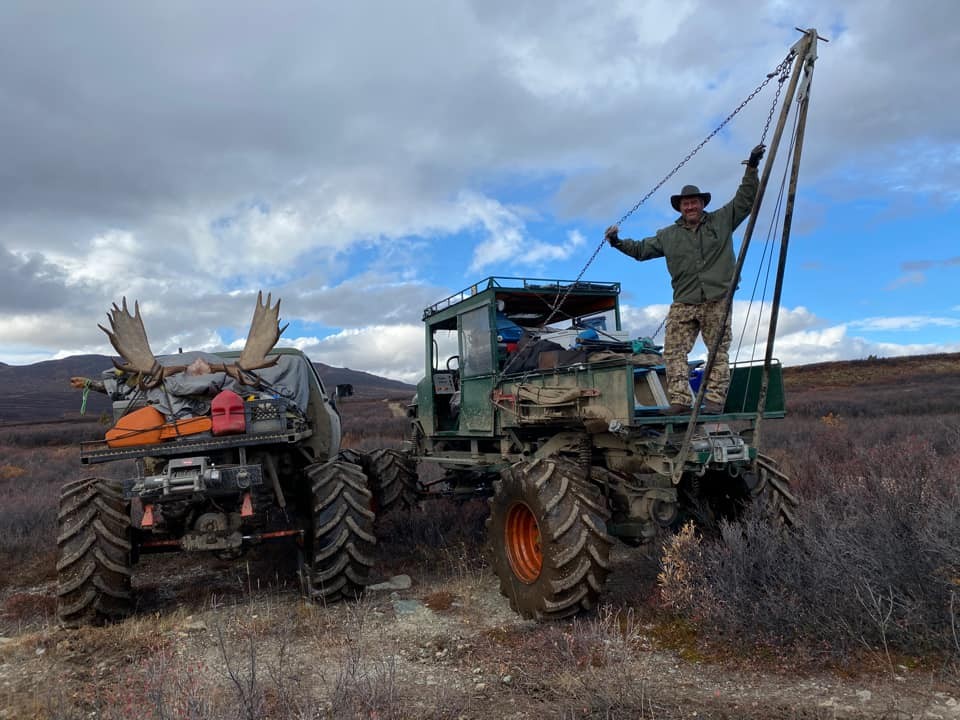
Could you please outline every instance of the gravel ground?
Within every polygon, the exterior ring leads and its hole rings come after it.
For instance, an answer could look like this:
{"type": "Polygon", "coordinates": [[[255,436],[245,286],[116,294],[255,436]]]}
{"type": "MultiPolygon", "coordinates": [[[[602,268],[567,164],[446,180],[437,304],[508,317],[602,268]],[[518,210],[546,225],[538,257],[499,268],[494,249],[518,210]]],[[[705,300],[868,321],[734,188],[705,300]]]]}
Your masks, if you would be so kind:
{"type": "Polygon", "coordinates": [[[796,669],[787,659],[710,661],[663,647],[653,622],[641,620],[643,597],[651,588],[656,564],[634,552],[619,551],[603,605],[595,615],[565,623],[538,625],[514,615],[488,572],[476,571],[429,579],[426,570],[390,577],[359,602],[320,608],[304,603],[273,557],[236,565],[191,559],[151,558],[138,566],[137,586],[140,602],[136,616],[113,627],[63,630],[48,619],[53,586],[22,588],[6,594],[5,608],[16,594],[18,607],[35,607],[38,614],[23,612],[19,623],[6,622],[0,641],[0,718],[177,717],[576,718],[960,718],[960,679],[947,672],[896,667],[888,671],[796,669]]]}

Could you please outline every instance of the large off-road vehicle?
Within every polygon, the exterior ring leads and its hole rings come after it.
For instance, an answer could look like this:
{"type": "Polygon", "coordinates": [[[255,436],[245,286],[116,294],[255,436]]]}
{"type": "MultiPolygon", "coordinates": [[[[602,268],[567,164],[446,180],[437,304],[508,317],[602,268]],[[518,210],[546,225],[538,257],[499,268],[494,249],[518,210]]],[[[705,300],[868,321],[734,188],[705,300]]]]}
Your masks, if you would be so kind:
{"type": "MultiPolygon", "coordinates": [[[[407,488],[422,493],[489,496],[488,542],[491,561],[503,593],[521,616],[543,619],[564,617],[595,605],[608,572],[611,546],[615,539],[634,547],[653,541],[659,528],[674,529],[691,520],[706,532],[715,529],[720,518],[737,518],[749,503],[762,499],[789,522],[794,501],[785,476],[749,443],[759,419],[784,416],[782,378],[779,363],[734,365],[730,390],[722,415],[705,416],[693,425],[686,453],[684,443],[691,416],[665,416],[664,367],[659,349],[649,338],[631,338],[621,330],[618,283],[541,280],[491,277],[424,309],[426,370],[411,408],[412,436],[406,453],[381,454],[382,477],[409,481],[414,461],[437,464],[444,472],[407,488]],[[762,386],[765,404],[757,413],[762,386]]],[[[700,364],[691,363],[691,399],[699,381],[700,364]]]]}
{"type": "Polygon", "coordinates": [[[111,310],[109,337],[125,363],[103,373],[102,379],[83,383],[110,395],[116,421],[103,440],[81,443],[81,461],[85,466],[126,460],[134,469],[122,480],[92,477],[67,483],[62,490],[58,518],[58,618],[70,627],[120,618],[132,610],[131,571],[142,554],[174,551],[209,552],[227,559],[237,557],[252,545],[268,540],[295,540],[301,559],[301,582],[308,596],[324,602],[357,595],[367,582],[374,539],[371,494],[362,468],[339,457],[340,416],[311,361],[296,349],[272,349],[282,330],[278,326],[279,301],[271,307],[269,295],[264,305],[260,298],[243,352],[187,353],[154,357],[149,348],[138,308],[133,316],[125,306],[111,310]]]}

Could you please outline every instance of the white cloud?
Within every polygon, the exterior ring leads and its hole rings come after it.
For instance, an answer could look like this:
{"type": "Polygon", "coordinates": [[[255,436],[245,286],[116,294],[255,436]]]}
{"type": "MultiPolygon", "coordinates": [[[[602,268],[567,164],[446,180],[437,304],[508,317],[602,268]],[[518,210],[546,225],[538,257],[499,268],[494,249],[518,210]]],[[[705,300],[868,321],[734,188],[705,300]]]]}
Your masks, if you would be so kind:
{"type": "Polygon", "coordinates": [[[643,49],[653,50],[676,33],[696,9],[696,3],[664,0],[644,2],[642,10],[632,3],[609,3],[604,14],[582,4],[552,6],[550,13],[525,13],[511,9],[511,13],[522,16],[511,33],[508,26],[502,26],[498,45],[508,62],[509,72],[532,94],[567,102],[571,96],[586,99],[603,99],[636,92],[651,84],[677,87],[674,78],[677,68],[672,68],[670,73],[663,72],[662,60],[656,52],[644,53],[643,49]],[[531,21],[540,30],[532,32],[531,21]],[[623,52],[627,46],[633,46],[632,52],[623,52]]]}
{"type": "Polygon", "coordinates": [[[658,343],[662,344],[665,331],[665,320],[670,306],[665,304],[659,305],[637,306],[621,304],[621,326],[638,337],[653,337],[658,343]]]}
{"type": "MultiPolygon", "coordinates": [[[[960,352],[960,342],[901,343],[872,341],[860,336],[850,334],[850,330],[870,331],[909,332],[928,327],[960,327],[960,319],[936,317],[905,317],[871,318],[840,324],[828,325],[802,305],[794,308],[780,308],[773,355],[785,365],[805,364],[824,361],[861,359],[871,355],[883,357],[960,352]]],[[[767,302],[759,308],[735,300],[733,316],[731,361],[761,360],[765,357],[770,308],[767,302]]],[[[669,305],[637,307],[624,305],[621,309],[623,327],[638,335],[649,335],[666,317],[669,305]]],[[[698,341],[690,355],[691,359],[706,359],[706,349],[702,341],[698,341]]],[[[655,340],[663,345],[664,334],[662,330],[655,340]]]]}
{"type": "Polygon", "coordinates": [[[24,314],[9,316],[0,315],[0,337],[9,338],[18,338],[16,342],[8,343],[4,341],[0,355],[0,362],[16,362],[8,357],[13,353],[31,355],[35,355],[39,348],[45,348],[48,354],[53,355],[62,347],[99,347],[105,352],[109,345],[104,334],[96,326],[97,321],[106,325],[106,316],[94,318],[88,328],[73,325],[71,316],[65,313],[24,314]],[[82,344],[91,336],[103,342],[90,345],[82,344]],[[51,334],[56,337],[56,344],[50,342],[51,334]]]}
{"type": "Polygon", "coordinates": [[[923,285],[926,281],[926,276],[923,272],[915,271],[903,275],[897,278],[886,286],[884,290],[895,290],[902,287],[908,286],[923,285]]]}
{"type": "MultiPolygon", "coordinates": [[[[751,303],[735,300],[733,306],[733,318],[732,335],[735,340],[741,337],[756,337],[765,338],[769,329],[770,307],[769,303],[751,303]]],[[[665,322],[670,306],[664,304],[637,307],[630,305],[621,305],[621,323],[624,328],[639,335],[649,335],[659,329],[658,338],[662,342],[665,331],[665,322]]],[[[793,309],[780,307],[777,330],[779,335],[806,330],[824,324],[805,307],[799,306],[793,309]]]]}
{"type": "MultiPolygon", "coordinates": [[[[779,332],[774,342],[773,357],[786,366],[821,362],[862,359],[869,356],[886,357],[960,352],[960,342],[934,343],[903,343],[875,342],[849,333],[847,325],[837,325],[815,330],[801,330],[793,332],[779,332]]],[[[760,342],[754,344],[751,337],[739,346],[735,338],[730,354],[731,362],[763,361],[766,353],[766,338],[761,338],[760,342]]],[[[706,359],[706,350],[702,342],[698,342],[691,354],[691,359],[706,359]]]]}
{"type": "Polygon", "coordinates": [[[483,228],[487,238],[475,247],[470,267],[470,272],[478,272],[491,265],[510,266],[540,266],[548,262],[567,259],[586,242],[581,232],[575,230],[568,232],[566,242],[561,244],[551,244],[531,239],[525,231],[525,219],[518,209],[507,207],[492,199],[467,193],[462,196],[461,201],[465,216],[483,228]]]}
{"type": "MultiPolygon", "coordinates": [[[[806,232],[828,232],[834,202],[865,198],[907,207],[920,190],[948,220],[955,211],[960,175],[958,97],[943,90],[942,58],[960,57],[960,6],[949,0],[926,0],[922,11],[895,0],[852,0],[840,6],[808,1],[556,3],[460,0],[379,5],[373,21],[367,4],[307,4],[291,15],[259,3],[85,5],[50,15],[33,3],[13,1],[0,7],[0,38],[7,61],[0,67],[5,155],[0,175],[0,347],[8,359],[110,349],[96,325],[114,300],[139,298],[155,348],[199,347],[245,332],[253,296],[259,287],[284,295],[284,315],[318,329],[367,333],[363,352],[344,336],[324,346],[362,368],[415,373],[421,360],[379,359],[371,328],[407,328],[464,273],[510,269],[573,276],[592,247],[590,227],[628,207],[723,119],[786,53],[799,16],[832,39],[821,47],[804,156],[803,186],[813,189],[796,224],[806,232]],[[454,267],[422,268],[453,235],[469,244],[454,267]]],[[[671,181],[722,189],[762,127],[772,96],[772,84],[671,181]]],[[[780,340],[794,335],[799,348],[824,342],[824,353],[850,353],[866,347],[844,333],[832,335],[799,307],[780,316],[780,340]]],[[[624,323],[644,334],[655,332],[665,307],[624,308],[624,323]]],[[[929,289],[936,278],[906,266],[889,289],[929,289]]],[[[661,196],[653,216],[669,215],[661,196]]]]}
{"type": "Polygon", "coordinates": [[[894,317],[881,317],[867,318],[850,322],[848,326],[863,331],[915,331],[923,328],[938,327],[944,327],[951,328],[960,327],[960,318],[954,318],[923,316],[896,316],[894,317]]]}
{"type": "Polygon", "coordinates": [[[405,325],[377,326],[346,330],[321,339],[308,337],[287,340],[286,344],[300,348],[315,361],[336,367],[344,367],[367,372],[380,376],[414,384],[424,375],[424,330],[421,325],[405,325]]]}
{"type": "Polygon", "coordinates": [[[72,282],[115,283],[121,278],[135,278],[143,272],[139,260],[143,252],[142,245],[134,233],[112,229],[93,237],[89,242],[88,249],[85,255],[68,255],[52,252],[47,256],[50,261],[66,270],[72,282]]]}

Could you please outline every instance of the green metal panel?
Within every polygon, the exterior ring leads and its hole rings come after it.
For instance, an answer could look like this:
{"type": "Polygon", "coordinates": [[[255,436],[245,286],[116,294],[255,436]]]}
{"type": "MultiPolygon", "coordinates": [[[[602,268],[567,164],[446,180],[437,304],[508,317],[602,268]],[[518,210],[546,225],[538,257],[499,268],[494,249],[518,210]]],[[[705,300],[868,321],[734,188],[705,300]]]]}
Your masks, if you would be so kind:
{"type": "Polygon", "coordinates": [[[461,400],[459,418],[459,427],[461,432],[471,434],[493,435],[494,426],[494,410],[491,400],[491,393],[495,383],[492,375],[461,379],[461,400]]]}
{"type": "MultiPolygon", "coordinates": [[[[724,411],[728,413],[756,413],[758,405],[759,394],[763,373],[763,364],[751,364],[749,365],[733,365],[731,373],[731,382],[724,411]]],[[[781,364],[777,361],[773,361],[770,368],[768,386],[764,414],[785,414],[785,397],[781,364]]]]}
{"type": "Polygon", "coordinates": [[[420,380],[417,385],[417,416],[421,421],[426,432],[430,432],[435,428],[434,403],[432,389],[432,380],[429,376],[420,380]]]}
{"type": "MultiPolygon", "coordinates": [[[[558,420],[564,417],[572,420],[601,419],[607,421],[616,419],[626,424],[632,416],[633,402],[632,367],[622,363],[607,365],[579,365],[524,375],[522,383],[515,379],[503,382],[499,386],[504,394],[512,397],[517,395],[518,384],[532,387],[594,390],[598,393],[585,395],[572,405],[562,408],[539,408],[534,405],[521,403],[516,406],[520,412],[520,417],[511,412],[504,411],[500,412],[500,424],[504,427],[513,427],[523,424],[523,418],[532,423],[541,420],[558,420]]],[[[510,400],[511,407],[517,401],[510,400]]]]}
{"type": "Polygon", "coordinates": [[[632,366],[626,365],[609,367],[600,367],[588,366],[590,369],[586,379],[590,385],[600,391],[600,395],[588,404],[595,406],[601,406],[610,412],[613,418],[619,420],[623,423],[627,423],[632,416],[633,402],[632,366]]]}
{"type": "Polygon", "coordinates": [[[485,289],[477,288],[476,292],[464,291],[457,296],[456,303],[450,298],[424,310],[424,320],[431,326],[436,326],[464,312],[486,304],[492,304],[494,299],[494,292],[493,288],[485,289]]]}

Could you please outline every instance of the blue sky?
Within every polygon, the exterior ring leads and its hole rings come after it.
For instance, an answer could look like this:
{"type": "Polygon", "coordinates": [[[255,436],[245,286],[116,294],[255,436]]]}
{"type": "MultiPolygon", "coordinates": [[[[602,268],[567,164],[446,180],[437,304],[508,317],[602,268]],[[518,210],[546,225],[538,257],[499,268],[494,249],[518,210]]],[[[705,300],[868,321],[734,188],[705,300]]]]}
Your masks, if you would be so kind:
{"type": "MultiPolygon", "coordinates": [[[[791,1],[508,2],[499,0],[360,2],[344,4],[231,2],[142,4],[95,2],[51,11],[33,3],[9,2],[0,7],[0,132],[6,144],[0,175],[0,363],[25,364],[77,354],[112,352],[98,325],[113,302],[138,299],[155,353],[242,344],[258,289],[282,298],[283,343],[301,347],[318,361],[412,382],[422,373],[422,308],[488,275],[574,279],[600,244],[604,228],[625,214],[758,85],[800,36],[794,27],[815,27],[831,42],[819,44],[775,354],[786,363],[960,351],[960,190],[960,103],[948,68],[960,55],[960,5],[952,0],[819,2],[791,1]]],[[[641,238],[674,220],[668,197],[689,182],[712,192],[714,208],[733,196],[748,152],[759,140],[773,97],[774,81],[621,226],[621,236],[641,238]]],[[[637,262],[604,247],[583,278],[622,283],[625,327],[640,337],[656,330],[672,297],[663,261],[637,262]]],[[[735,305],[735,332],[752,334],[762,302],[747,310],[783,167],[775,167],[735,305]]]]}

